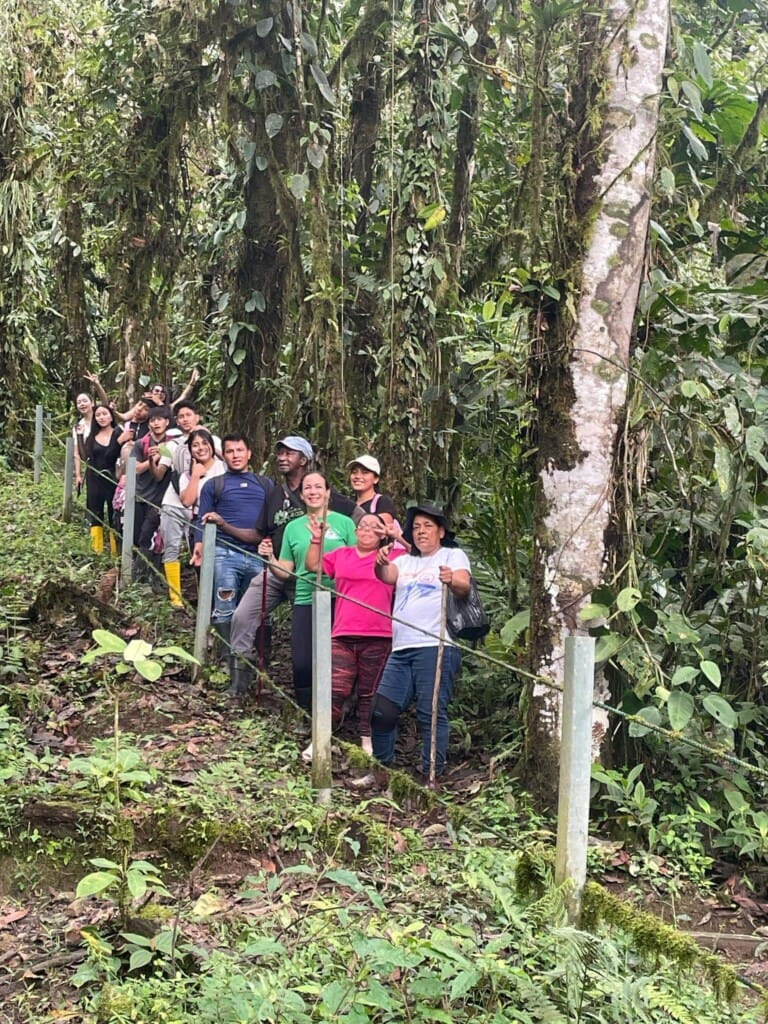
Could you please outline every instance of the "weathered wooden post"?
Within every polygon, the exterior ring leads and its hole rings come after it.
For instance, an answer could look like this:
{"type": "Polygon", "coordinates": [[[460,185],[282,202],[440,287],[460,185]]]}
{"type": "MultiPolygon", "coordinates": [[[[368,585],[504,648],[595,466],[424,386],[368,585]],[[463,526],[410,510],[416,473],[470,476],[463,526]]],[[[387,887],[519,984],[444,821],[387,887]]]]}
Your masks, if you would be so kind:
{"type": "Polygon", "coordinates": [[[572,886],[566,904],[570,923],[578,926],[586,876],[592,753],[592,707],[594,684],[595,638],[585,636],[569,636],[565,640],[564,688],[562,710],[562,723],[555,881],[558,886],[569,880],[572,886]]]}
{"type": "Polygon", "coordinates": [[[331,713],[331,595],[329,591],[316,588],[313,597],[312,632],[313,656],[312,711],[312,783],[317,792],[317,802],[323,805],[330,805],[332,780],[331,739],[332,718],[331,713]]]}
{"type": "Polygon", "coordinates": [[[44,410],[42,404],[37,404],[35,408],[35,428],[33,462],[33,480],[36,485],[40,483],[42,471],[43,439],[44,425],[44,410]]]}
{"type": "Polygon", "coordinates": [[[136,481],[136,457],[132,455],[127,458],[125,469],[125,499],[123,513],[123,534],[121,568],[121,576],[123,584],[130,584],[132,580],[133,564],[133,543],[135,520],[136,481]]]}
{"type": "Polygon", "coordinates": [[[207,656],[208,631],[210,624],[213,593],[217,527],[212,523],[206,523],[203,528],[203,538],[202,557],[198,591],[198,597],[194,649],[194,654],[199,664],[193,668],[193,679],[197,679],[206,663],[207,656]]]}
{"type": "Polygon", "coordinates": [[[74,439],[71,434],[66,438],[65,449],[64,478],[64,494],[62,512],[62,518],[64,522],[70,522],[72,517],[74,477],[74,439]]]}

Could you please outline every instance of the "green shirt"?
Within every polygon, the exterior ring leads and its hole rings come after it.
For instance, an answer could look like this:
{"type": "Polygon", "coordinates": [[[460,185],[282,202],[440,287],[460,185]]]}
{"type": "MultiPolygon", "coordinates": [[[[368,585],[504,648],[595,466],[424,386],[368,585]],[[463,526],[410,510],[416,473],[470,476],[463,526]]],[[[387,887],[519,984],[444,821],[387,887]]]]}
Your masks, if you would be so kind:
{"type": "MultiPolygon", "coordinates": [[[[305,515],[289,522],[284,531],[279,559],[293,562],[296,575],[295,605],[311,605],[316,573],[308,571],[305,566],[305,559],[312,537],[309,527],[309,518],[305,515]]],[[[355,525],[352,518],[330,510],[327,515],[326,526],[323,536],[323,554],[340,547],[354,545],[356,541],[355,525]]],[[[333,587],[333,580],[324,574],[321,581],[325,587],[333,587]]]]}

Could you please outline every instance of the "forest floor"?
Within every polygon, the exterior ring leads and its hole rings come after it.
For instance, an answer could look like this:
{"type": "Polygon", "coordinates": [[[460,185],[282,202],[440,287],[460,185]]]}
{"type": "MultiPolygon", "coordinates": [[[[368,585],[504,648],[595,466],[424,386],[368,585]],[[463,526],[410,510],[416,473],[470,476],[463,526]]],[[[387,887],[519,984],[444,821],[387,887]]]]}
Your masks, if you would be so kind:
{"type": "MultiPolygon", "coordinates": [[[[404,896],[405,902],[441,900],[432,854],[454,852],[471,830],[493,844],[553,846],[553,823],[533,812],[522,793],[515,799],[490,769],[488,752],[476,746],[453,754],[439,794],[430,793],[411,781],[420,748],[415,722],[408,718],[401,733],[392,793],[359,793],[349,784],[367,768],[359,751],[342,737],[333,750],[333,805],[317,816],[307,810],[311,796],[310,768],[299,757],[307,741],[306,725],[285,695],[290,677],[285,618],[275,640],[271,677],[261,696],[233,702],[225,696],[226,673],[213,669],[192,683],[188,664],[168,664],[155,683],[131,674],[119,682],[99,663],[81,664],[97,626],[154,644],[162,637],[192,649],[191,617],[170,613],[163,597],[145,591],[138,601],[114,595],[115,574],[107,561],[87,561],[68,583],[3,569],[0,589],[7,609],[0,681],[0,774],[5,796],[2,818],[5,839],[0,856],[0,1022],[123,1020],[84,1013],[82,990],[122,957],[139,955],[171,921],[187,949],[219,950],[224,926],[273,920],[278,934],[288,929],[286,905],[312,906],[320,883],[302,867],[323,845],[336,866],[337,881],[362,853],[376,852],[380,888],[392,883],[404,860],[423,893],[404,896]],[[160,865],[167,898],[153,925],[151,888],[133,902],[129,917],[121,919],[117,899],[76,896],[77,886],[88,872],[119,862],[122,850],[134,860],[160,865]]],[[[658,857],[652,862],[619,844],[597,838],[589,865],[592,879],[682,931],[735,967],[747,984],[768,985],[768,907],[764,881],[749,880],[736,866],[719,865],[720,875],[704,893],[674,875],[658,857]]]]}

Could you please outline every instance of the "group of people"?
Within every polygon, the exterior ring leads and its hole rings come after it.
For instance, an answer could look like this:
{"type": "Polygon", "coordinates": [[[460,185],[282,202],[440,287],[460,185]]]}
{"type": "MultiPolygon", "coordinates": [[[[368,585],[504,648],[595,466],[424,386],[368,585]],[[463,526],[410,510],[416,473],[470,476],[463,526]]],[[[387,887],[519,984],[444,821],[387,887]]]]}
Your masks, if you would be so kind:
{"type": "Polygon", "coordinates": [[[220,440],[203,426],[197,406],[186,396],[198,379],[196,370],[182,394],[173,401],[166,385],[155,384],[122,414],[108,401],[96,375],[89,374],[104,399],[96,403],[85,391],[77,395],[76,406],[80,417],[74,429],[75,445],[75,481],[78,491],[85,485],[87,514],[93,551],[100,555],[107,544],[114,555],[122,532],[126,462],[130,455],[136,458],[136,501],[132,544],[138,549],[137,578],[147,578],[162,565],[168,585],[169,600],[174,607],[184,608],[181,590],[181,557],[195,516],[199,491],[207,475],[215,476],[224,472],[220,440]]]}
{"type": "MultiPolygon", "coordinates": [[[[238,432],[219,439],[201,424],[199,410],[184,397],[171,406],[154,388],[118,421],[109,404],[93,404],[88,418],[84,394],[76,402],[82,418],[76,429],[85,437],[75,471],[79,481],[84,467],[88,510],[95,550],[103,550],[103,536],[94,533],[110,520],[104,511],[118,490],[121,456],[132,453],[137,459],[137,496],[134,543],[147,564],[162,558],[171,604],[181,606],[180,552],[187,538],[193,566],[201,563],[203,528],[211,522],[217,526],[212,623],[229,653],[230,697],[245,697],[254,679],[254,648],[273,611],[285,600],[292,604],[291,650],[295,699],[302,708],[311,711],[312,682],[311,601],[318,582],[332,590],[332,721],[338,728],[356,696],[361,746],[386,767],[394,761],[399,717],[414,701],[422,736],[422,771],[426,779],[430,772],[433,696],[440,662],[435,763],[437,775],[445,768],[449,736],[448,706],[460,664],[460,651],[441,628],[444,587],[460,598],[469,594],[471,569],[466,555],[458,546],[441,509],[426,503],[408,508],[401,528],[392,499],[380,491],[381,466],[374,456],[365,453],[348,462],[351,497],[336,491],[315,467],[313,446],[301,435],[286,435],[275,444],[276,479],[252,473],[249,441],[238,432]]],[[[376,776],[367,774],[362,781],[367,786],[376,776]]],[[[302,755],[311,761],[311,744],[302,755]]]]}

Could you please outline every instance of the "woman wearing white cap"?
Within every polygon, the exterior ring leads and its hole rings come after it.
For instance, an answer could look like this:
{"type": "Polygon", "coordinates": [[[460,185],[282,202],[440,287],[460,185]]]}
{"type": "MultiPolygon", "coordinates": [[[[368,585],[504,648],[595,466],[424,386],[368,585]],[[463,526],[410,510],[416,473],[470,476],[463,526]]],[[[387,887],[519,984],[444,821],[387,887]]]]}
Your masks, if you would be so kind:
{"type": "Polygon", "coordinates": [[[381,475],[379,462],[375,457],[365,454],[350,461],[346,466],[350,471],[350,483],[355,496],[356,503],[364,513],[372,513],[380,516],[387,526],[392,526],[395,519],[395,504],[389,496],[379,493],[378,484],[381,475]]]}

